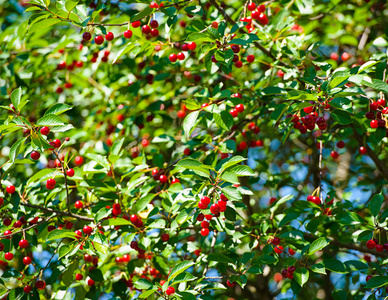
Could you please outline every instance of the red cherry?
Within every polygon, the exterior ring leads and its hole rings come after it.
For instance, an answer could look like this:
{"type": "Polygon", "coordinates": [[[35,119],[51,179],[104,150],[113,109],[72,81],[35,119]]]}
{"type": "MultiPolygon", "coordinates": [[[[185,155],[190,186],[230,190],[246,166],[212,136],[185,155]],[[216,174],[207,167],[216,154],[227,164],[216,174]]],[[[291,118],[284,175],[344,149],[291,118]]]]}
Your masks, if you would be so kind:
{"type": "Polygon", "coordinates": [[[73,177],[75,173],[74,169],[71,168],[67,170],[66,173],[68,177],[73,177]]]}
{"type": "Polygon", "coordinates": [[[367,153],[367,148],[363,146],[362,145],[359,149],[359,152],[363,155],[367,153]]]}
{"type": "Polygon", "coordinates": [[[239,149],[242,150],[246,149],[248,145],[247,144],[245,141],[241,141],[238,146],[239,149]]]}
{"type": "Polygon", "coordinates": [[[213,214],[217,214],[220,210],[220,206],[216,203],[214,204],[212,204],[210,208],[211,213],[213,214]]]}
{"type": "Polygon", "coordinates": [[[132,37],[132,31],[130,30],[126,30],[123,35],[124,35],[125,38],[128,39],[132,37]]]}
{"type": "Polygon", "coordinates": [[[378,103],[373,101],[373,102],[370,103],[370,110],[375,111],[377,110],[379,105],[378,104],[378,103]]]}
{"type": "Polygon", "coordinates": [[[344,141],[341,141],[337,142],[337,147],[340,148],[340,149],[345,147],[345,142],[344,141]]]}
{"type": "Polygon", "coordinates": [[[61,145],[61,141],[58,139],[54,139],[52,142],[52,146],[56,147],[54,148],[59,148],[61,145]]]}
{"type": "Polygon", "coordinates": [[[11,185],[6,187],[6,192],[10,194],[13,194],[14,193],[16,189],[15,190],[15,186],[11,185]]]}
{"type": "Polygon", "coordinates": [[[214,21],[213,23],[212,21],[211,27],[217,29],[219,25],[218,22],[214,21]]]}
{"type": "Polygon", "coordinates": [[[28,265],[32,263],[32,261],[31,257],[27,256],[26,255],[23,259],[23,263],[24,265],[28,265]]]}
{"type": "Polygon", "coordinates": [[[152,20],[150,23],[151,28],[158,28],[159,24],[157,20],[152,20]]]}
{"type": "Polygon", "coordinates": [[[167,295],[171,295],[175,293],[175,288],[171,286],[167,288],[166,293],[167,295]]]}
{"type": "Polygon", "coordinates": [[[75,278],[77,281],[82,280],[83,279],[83,275],[79,273],[76,273],[75,278]]]}
{"type": "Polygon", "coordinates": [[[341,58],[343,62],[344,60],[344,62],[350,59],[350,57],[351,57],[349,53],[345,52],[343,54],[342,52],[341,58]]]}
{"type": "Polygon", "coordinates": [[[366,244],[367,248],[370,249],[374,249],[376,246],[376,242],[373,240],[368,240],[366,244]]]}
{"type": "Polygon", "coordinates": [[[165,175],[160,175],[159,179],[160,183],[164,184],[165,183],[168,181],[168,177],[165,175]]]}
{"type": "Polygon", "coordinates": [[[165,233],[161,235],[161,240],[165,242],[169,240],[170,236],[169,238],[169,234],[165,233]]]}
{"type": "Polygon", "coordinates": [[[372,120],[370,123],[371,128],[374,128],[375,129],[379,127],[378,125],[378,121],[376,120],[372,120]]]}
{"type": "Polygon", "coordinates": [[[83,232],[88,235],[92,233],[93,230],[92,227],[85,225],[83,228],[83,232]]]}
{"type": "Polygon", "coordinates": [[[91,38],[92,37],[90,33],[88,32],[84,32],[82,37],[84,41],[89,41],[91,38]]]}
{"type": "Polygon", "coordinates": [[[202,210],[207,208],[208,206],[208,204],[203,203],[205,202],[199,201],[198,206],[198,208],[202,209],[202,210]]]}
{"type": "Polygon", "coordinates": [[[133,215],[130,216],[130,221],[134,224],[138,222],[139,220],[138,216],[133,214],[133,215]]]}
{"type": "Polygon", "coordinates": [[[81,201],[76,201],[75,204],[75,208],[78,209],[82,209],[83,207],[83,202],[81,201]]]}
{"type": "Polygon", "coordinates": [[[235,65],[237,68],[241,68],[243,65],[242,61],[237,61],[236,63],[235,61],[235,65]]]}
{"type": "Polygon", "coordinates": [[[247,57],[247,61],[250,63],[252,63],[255,59],[254,55],[248,55],[247,57]]]}
{"type": "Polygon", "coordinates": [[[229,112],[232,116],[234,118],[238,116],[238,113],[236,109],[231,109],[229,112]]]}
{"type": "MultiPolygon", "coordinates": [[[[62,69],[66,68],[66,62],[62,60],[57,66],[57,70],[64,70],[62,69]]],[[[14,108],[12,104],[10,106],[14,111],[14,108]]]]}
{"type": "Polygon", "coordinates": [[[195,50],[197,46],[195,42],[189,42],[188,44],[188,48],[193,51],[194,50],[195,50]]]}
{"type": "Polygon", "coordinates": [[[41,128],[40,131],[42,135],[46,135],[47,136],[49,134],[50,130],[50,128],[46,126],[45,126],[41,128]]]}
{"type": "Polygon", "coordinates": [[[24,293],[29,294],[32,290],[32,286],[28,285],[26,285],[23,289],[24,293]]]}
{"type": "Polygon", "coordinates": [[[131,26],[135,28],[140,27],[141,23],[140,21],[135,21],[130,25],[133,25],[131,26]]]}
{"type": "Polygon", "coordinates": [[[249,11],[254,11],[256,7],[256,4],[252,2],[248,4],[247,7],[249,11]]]}
{"type": "Polygon", "coordinates": [[[274,237],[271,241],[273,245],[279,245],[280,243],[280,238],[278,237],[274,237]]]}
{"type": "Polygon", "coordinates": [[[37,151],[32,151],[31,154],[31,158],[34,160],[38,160],[40,157],[40,153],[37,151]]]}
{"type": "Polygon", "coordinates": [[[263,13],[265,10],[265,5],[262,4],[258,6],[258,11],[263,13]]]}
{"type": "Polygon", "coordinates": [[[244,112],[244,108],[245,109],[243,104],[237,104],[235,107],[236,111],[239,113],[243,113],[244,112]]]}
{"type": "Polygon", "coordinates": [[[338,152],[334,151],[331,151],[331,154],[330,154],[333,159],[337,159],[339,156],[338,152]]]}
{"type": "Polygon", "coordinates": [[[4,258],[9,261],[13,259],[14,256],[13,253],[8,252],[4,254],[4,258]]]}
{"type": "Polygon", "coordinates": [[[269,21],[267,15],[263,13],[260,13],[259,17],[258,15],[258,21],[259,21],[261,25],[265,25],[268,24],[269,21]]]}
{"type": "Polygon", "coordinates": [[[208,221],[202,221],[201,223],[201,227],[204,228],[208,228],[210,224],[209,223],[208,221]]]}
{"type": "Polygon", "coordinates": [[[177,117],[181,119],[182,119],[186,116],[186,112],[183,110],[179,110],[177,113],[177,117]]]}
{"type": "Polygon", "coordinates": [[[142,33],[145,34],[149,34],[151,31],[151,29],[149,25],[143,25],[142,28],[142,33]]]}
{"type": "Polygon", "coordinates": [[[93,286],[95,283],[95,281],[91,279],[88,279],[87,282],[88,286],[93,286]]]}
{"type": "Polygon", "coordinates": [[[235,287],[236,283],[237,282],[231,282],[228,278],[227,283],[228,287],[232,287],[231,288],[235,287]]]}
{"type": "Polygon", "coordinates": [[[276,246],[274,250],[277,254],[281,254],[283,251],[283,247],[281,246],[276,246]]]}
{"type": "Polygon", "coordinates": [[[180,52],[179,54],[178,52],[177,58],[180,60],[184,60],[185,58],[185,57],[184,53],[180,52]]]}
{"type": "Polygon", "coordinates": [[[159,35],[159,30],[157,29],[152,29],[151,32],[151,36],[154,37],[158,37],[159,35]]]}
{"type": "Polygon", "coordinates": [[[23,239],[19,241],[19,247],[22,248],[27,248],[29,244],[27,240],[23,239]]]}
{"type": "Polygon", "coordinates": [[[84,160],[82,156],[76,156],[75,160],[75,164],[78,166],[82,165],[84,162],[84,160]]]}
{"type": "Polygon", "coordinates": [[[202,228],[200,232],[202,236],[206,237],[207,236],[209,235],[209,229],[207,228],[202,228]]]}
{"type": "Polygon", "coordinates": [[[379,106],[380,106],[384,107],[386,103],[384,99],[381,99],[377,100],[378,107],[379,106]]]}
{"type": "Polygon", "coordinates": [[[296,269],[296,267],[295,266],[291,266],[287,268],[287,273],[294,273],[296,269]]]}
{"type": "Polygon", "coordinates": [[[372,275],[368,275],[366,278],[366,282],[368,282],[373,276],[372,275]]]}
{"type": "Polygon", "coordinates": [[[101,45],[104,41],[104,37],[102,36],[96,36],[94,40],[97,45],[101,45]]]}
{"type": "Polygon", "coordinates": [[[173,53],[169,55],[169,60],[172,62],[176,62],[177,60],[178,59],[176,54],[174,53],[173,53]]]}
{"type": "Polygon", "coordinates": [[[191,154],[191,149],[189,148],[185,148],[183,152],[185,156],[186,155],[187,156],[191,154]]]}
{"type": "Polygon", "coordinates": [[[105,39],[108,41],[110,41],[114,39],[114,34],[112,32],[108,32],[105,36],[105,39]]]}
{"type": "Polygon", "coordinates": [[[380,244],[377,244],[375,247],[376,251],[378,252],[382,252],[384,250],[384,246],[380,244]]]}
{"type": "Polygon", "coordinates": [[[294,249],[290,248],[289,247],[288,252],[292,257],[296,252],[294,249]]]}
{"type": "Polygon", "coordinates": [[[200,200],[202,203],[206,205],[206,206],[210,204],[210,200],[211,201],[209,197],[205,196],[203,196],[200,200]]]}

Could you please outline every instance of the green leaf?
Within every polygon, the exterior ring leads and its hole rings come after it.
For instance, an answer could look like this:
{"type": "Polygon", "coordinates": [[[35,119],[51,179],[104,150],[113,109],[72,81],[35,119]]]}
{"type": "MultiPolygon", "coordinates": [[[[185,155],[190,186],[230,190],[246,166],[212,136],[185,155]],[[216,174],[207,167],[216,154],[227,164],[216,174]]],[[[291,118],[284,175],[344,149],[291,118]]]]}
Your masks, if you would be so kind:
{"type": "Polygon", "coordinates": [[[192,112],[188,115],[186,117],[183,122],[183,127],[185,134],[186,138],[188,139],[197,122],[197,119],[199,115],[200,111],[195,111],[193,112],[192,112]]]}
{"type": "Polygon", "coordinates": [[[337,109],[331,112],[331,116],[340,124],[345,125],[351,124],[352,122],[352,120],[349,112],[344,111],[339,109],[337,109]]]}
{"type": "Polygon", "coordinates": [[[325,268],[329,270],[334,272],[343,274],[347,273],[345,266],[341,261],[334,259],[326,259],[321,262],[324,264],[325,268]]]}
{"type": "Polygon", "coordinates": [[[193,33],[192,33],[187,37],[187,41],[201,41],[203,42],[207,41],[209,42],[213,42],[213,39],[208,36],[208,35],[204,33],[195,32],[193,33]]]}
{"type": "Polygon", "coordinates": [[[12,145],[12,146],[9,153],[10,160],[13,164],[17,156],[20,152],[21,148],[25,141],[26,141],[27,137],[26,138],[22,138],[20,139],[12,145]]]}
{"type": "Polygon", "coordinates": [[[384,201],[384,197],[383,197],[382,193],[381,193],[373,196],[368,206],[371,211],[372,215],[375,217],[379,214],[381,207],[384,201]]]}
{"type": "Polygon", "coordinates": [[[205,165],[198,161],[194,159],[188,158],[186,158],[181,160],[174,166],[178,167],[182,167],[187,169],[200,171],[205,173],[208,174],[209,174],[209,169],[213,169],[209,166],[205,165]]]}
{"type": "Polygon", "coordinates": [[[309,256],[313,254],[318,251],[322,250],[324,248],[331,243],[325,239],[327,238],[323,237],[320,237],[322,238],[319,238],[312,243],[309,248],[308,255],[309,256]]]}
{"type": "Polygon", "coordinates": [[[64,284],[68,287],[74,282],[74,273],[78,266],[78,260],[74,260],[69,266],[63,274],[62,276],[62,280],[64,284]]]}
{"type": "Polygon", "coordinates": [[[157,289],[154,289],[146,291],[145,292],[139,295],[139,299],[147,299],[157,291],[157,289]]]}
{"type": "Polygon", "coordinates": [[[256,176],[255,172],[248,166],[244,165],[240,165],[236,166],[229,170],[238,176],[256,176]]]}
{"type": "Polygon", "coordinates": [[[121,218],[111,218],[107,220],[105,220],[103,221],[103,225],[116,226],[127,225],[131,225],[133,224],[129,221],[125,219],[121,218]]]}
{"type": "Polygon", "coordinates": [[[67,238],[71,238],[76,239],[77,237],[77,235],[73,232],[69,230],[60,229],[56,229],[50,232],[49,232],[46,238],[46,241],[54,240],[58,239],[67,238]]]}
{"type": "Polygon", "coordinates": [[[67,0],[65,4],[65,7],[68,12],[71,12],[77,5],[79,1],[69,0],[67,0]]]}
{"type": "Polygon", "coordinates": [[[94,269],[88,272],[89,277],[95,281],[104,281],[104,278],[102,273],[101,270],[96,268],[97,269],[94,269]]]}
{"type": "Polygon", "coordinates": [[[310,267],[311,271],[312,271],[319,274],[327,274],[325,270],[325,266],[321,263],[317,263],[319,264],[315,264],[310,267]]]}
{"type": "Polygon", "coordinates": [[[210,261],[215,261],[225,263],[234,263],[234,261],[229,257],[223,254],[219,253],[211,253],[207,256],[207,260],[210,261]]]}
{"type": "Polygon", "coordinates": [[[388,284],[388,276],[375,276],[368,280],[368,281],[366,284],[365,288],[368,289],[380,287],[384,286],[388,284]]]}
{"type": "Polygon", "coordinates": [[[138,13],[131,17],[131,22],[133,22],[141,19],[152,14],[154,11],[154,9],[149,7],[148,5],[144,10],[138,13]]]}
{"type": "Polygon", "coordinates": [[[147,195],[142,197],[138,200],[137,200],[135,205],[136,209],[138,212],[143,210],[152,200],[156,195],[154,194],[149,194],[147,195]]]}
{"type": "Polygon", "coordinates": [[[61,19],[55,18],[50,18],[34,23],[33,25],[29,27],[29,29],[28,33],[31,34],[37,31],[40,31],[47,28],[52,26],[58,23],[62,22],[61,19]]]}
{"type": "Polygon", "coordinates": [[[194,262],[190,261],[184,261],[178,264],[172,269],[168,278],[168,281],[170,281],[174,279],[177,276],[193,265],[194,265],[194,262]]]}
{"type": "Polygon", "coordinates": [[[233,119],[232,115],[228,112],[222,110],[220,114],[216,113],[213,113],[213,117],[216,123],[219,127],[228,131],[230,130],[233,125],[233,119]]]}
{"type": "Polygon", "coordinates": [[[46,178],[51,177],[53,176],[48,176],[46,175],[53,174],[56,172],[56,171],[52,169],[43,169],[39,171],[31,177],[29,179],[27,182],[27,186],[29,186],[37,181],[39,182],[45,179],[46,178]]]}
{"type": "Polygon", "coordinates": [[[115,155],[119,155],[124,142],[124,138],[117,140],[113,145],[111,149],[111,153],[115,155]]]}
{"type": "Polygon", "coordinates": [[[61,119],[61,118],[54,114],[48,114],[38,120],[36,124],[40,126],[55,126],[64,125],[64,123],[61,119]]]}
{"type": "Polygon", "coordinates": [[[11,101],[14,106],[17,112],[18,110],[19,112],[19,105],[21,101],[22,91],[20,86],[18,89],[14,90],[11,94],[11,101]]]}
{"type": "Polygon", "coordinates": [[[134,282],[134,286],[138,289],[142,290],[146,290],[154,286],[153,285],[150,281],[149,281],[143,278],[140,279],[134,282]]]}
{"type": "Polygon", "coordinates": [[[191,281],[197,279],[197,277],[196,277],[190,273],[186,272],[184,272],[175,277],[173,281],[172,280],[172,284],[177,284],[183,282],[191,281]]]}
{"type": "Polygon", "coordinates": [[[300,268],[296,270],[295,270],[294,274],[294,278],[297,283],[301,286],[303,287],[304,284],[308,281],[309,277],[309,271],[305,268],[300,268]]]}
{"type": "Polygon", "coordinates": [[[57,115],[67,111],[73,108],[74,107],[63,103],[58,103],[52,106],[45,112],[44,116],[52,114],[57,115]]]}
{"type": "Polygon", "coordinates": [[[228,168],[241,162],[246,160],[246,158],[239,156],[234,156],[227,161],[223,163],[219,171],[219,173],[221,173],[228,168]]]}
{"type": "Polygon", "coordinates": [[[334,73],[331,79],[329,86],[330,89],[332,89],[340,85],[344,85],[347,81],[347,80],[351,75],[350,76],[349,72],[337,72],[335,73],[334,73]]]}

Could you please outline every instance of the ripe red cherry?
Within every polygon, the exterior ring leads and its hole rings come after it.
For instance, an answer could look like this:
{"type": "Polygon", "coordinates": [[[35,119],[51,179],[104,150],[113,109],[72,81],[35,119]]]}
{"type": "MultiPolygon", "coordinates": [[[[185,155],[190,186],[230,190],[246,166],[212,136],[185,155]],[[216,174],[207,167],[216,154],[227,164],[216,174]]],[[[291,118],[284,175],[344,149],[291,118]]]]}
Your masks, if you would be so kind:
{"type": "Polygon", "coordinates": [[[370,103],[370,110],[372,111],[376,111],[378,108],[378,103],[373,101],[370,103]]]}
{"type": "Polygon", "coordinates": [[[239,149],[242,150],[246,149],[248,145],[247,144],[245,141],[241,141],[238,146],[239,149]]]}
{"type": "Polygon", "coordinates": [[[258,6],[258,11],[260,12],[264,12],[265,10],[265,5],[262,4],[258,6]]]}
{"type": "Polygon", "coordinates": [[[177,60],[178,59],[176,54],[174,53],[173,53],[169,55],[169,60],[172,62],[176,62],[177,60]]]}
{"type": "Polygon", "coordinates": [[[202,203],[206,205],[206,206],[210,204],[210,198],[206,196],[203,196],[200,200],[202,203]]]}
{"type": "Polygon", "coordinates": [[[32,290],[32,286],[28,285],[26,285],[23,289],[24,293],[29,294],[32,290]]]}
{"type": "Polygon", "coordinates": [[[378,128],[378,121],[376,120],[371,120],[370,124],[371,128],[375,128],[374,129],[378,128]]]}
{"type": "Polygon", "coordinates": [[[236,111],[239,113],[243,113],[244,112],[244,108],[245,109],[243,104],[237,104],[235,107],[236,111]]]}
{"type": "Polygon", "coordinates": [[[212,204],[210,208],[211,213],[213,214],[217,214],[220,210],[220,206],[216,203],[214,204],[212,204]]]}
{"type": "Polygon", "coordinates": [[[225,202],[229,201],[228,200],[228,198],[223,194],[220,195],[220,200],[224,201],[225,202]]]}
{"type": "Polygon", "coordinates": [[[27,240],[23,239],[19,241],[19,247],[22,248],[27,248],[29,244],[27,240]]]}
{"type": "Polygon", "coordinates": [[[83,275],[79,273],[78,272],[75,276],[75,279],[78,281],[83,279],[83,275]]]}
{"type": "Polygon", "coordinates": [[[235,287],[236,283],[237,282],[232,282],[228,279],[227,281],[227,285],[232,288],[235,287]]]}
{"type": "Polygon", "coordinates": [[[165,233],[161,235],[161,240],[165,242],[169,240],[170,236],[169,238],[169,234],[165,233]]]}
{"type": "Polygon", "coordinates": [[[49,178],[46,183],[46,186],[50,186],[50,187],[54,188],[56,184],[56,180],[52,178],[49,178]]]}
{"type": "Polygon", "coordinates": [[[55,139],[49,144],[56,148],[59,148],[61,145],[61,141],[59,139],[55,139]]]}
{"type": "Polygon", "coordinates": [[[262,13],[261,12],[258,18],[258,22],[259,21],[261,25],[265,25],[268,24],[269,20],[268,22],[268,18],[266,14],[262,13]]]}
{"type": "Polygon", "coordinates": [[[97,45],[101,45],[104,41],[104,37],[102,36],[96,36],[94,40],[97,45]]]}
{"type": "Polygon", "coordinates": [[[142,33],[147,34],[149,34],[151,31],[151,29],[149,25],[143,25],[142,28],[142,33]]]}
{"type": "Polygon", "coordinates": [[[186,113],[184,110],[179,110],[177,113],[177,117],[181,119],[183,119],[185,117],[186,113]]]}
{"type": "Polygon", "coordinates": [[[13,253],[8,252],[4,254],[4,258],[9,261],[13,259],[14,256],[13,253]]]}
{"type": "Polygon", "coordinates": [[[175,288],[170,286],[170,287],[167,288],[166,293],[167,295],[171,295],[175,293],[175,288]]]}
{"type": "Polygon", "coordinates": [[[185,156],[186,155],[187,156],[191,154],[191,149],[189,148],[185,148],[183,152],[185,156]]]}
{"type": "Polygon", "coordinates": [[[28,256],[25,256],[23,259],[23,263],[24,265],[28,265],[32,263],[32,259],[28,256]]]}
{"type": "Polygon", "coordinates": [[[385,101],[384,99],[381,99],[377,100],[378,107],[379,106],[383,106],[384,107],[386,102],[385,101]]]}
{"type": "Polygon", "coordinates": [[[247,61],[250,63],[252,63],[255,59],[254,55],[248,55],[247,57],[247,61]]]}
{"type": "Polygon", "coordinates": [[[31,154],[31,158],[34,160],[38,160],[40,157],[40,153],[37,151],[32,151],[31,154]]]}
{"type": "Polygon", "coordinates": [[[341,141],[337,142],[337,147],[340,148],[344,148],[345,146],[345,142],[344,141],[341,141]]]}
{"type": "Polygon", "coordinates": [[[15,190],[15,186],[11,185],[6,187],[6,192],[10,194],[13,194],[14,193],[16,189],[15,190]]]}
{"type": "Polygon", "coordinates": [[[280,243],[280,238],[278,237],[274,237],[271,242],[272,242],[273,245],[279,245],[280,243]]]}
{"type": "Polygon", "coordinates": [[[331,151],[331,154],[330,154],[333,159],[337,159],[339,156],[338,152],[334,151],[331,151]]]}
{"type": "Polygon", "coordinates": [[[375,247],[376,251],[378,252],[382,252],[384,250],[384,246],[380,244],[377,244],[375,247]]]}
{"type": "Polygon", "coordinates": [[[95,283],[95,281],[91,279],[87,279],[89,280],[87,282],[88,286],[93,286],[95,283]]]}
{"type": "Polygon", "coordinates": [[[168,181],[168,177],[167,176],[162,174],[163,175],[160,175],[159,179],[160,183],[164,184],[165,183],[168,181]]]}
{"type": "Polygon", "coordinates": [[[276,246],[274,250],[277,254],[281,254],[283,251],[283,247],[281,246],[276,246]]]}
{"type": "Polygon", "coordinates": [[[0,252],[2,252],[3,251],[5,247],[3,243],[0,242],[0,252]]]}
{"type": "Polygon", "coordinates": [[[367,148],[363,146],[362,145],[359,149],[360,154],[361,154],[363,155],[367,153],[367,148]]]}
{"type": "Polygon", "coordinates": [[[82,37],[84,41],[89,41],[91,38],[92,37],[90,33],[88,32],[84,32],[82,37]]]}
{"type": "Polygon", "coordinates": [[[150,26],[153,28],[158,28],[159,24],[157,20],[153,20],[150,22],[150,26]]]}
{"type": "Polygon", "coordinates": [[[91,234],[93,230],[92,227],[85,225],[83,228],[83,232],[88,235],[89,234],[91,234]]]}
{"type": "Polygon", "coordinates": [[[202,228],[200,232],[202,236],[206,237],[207,236],[209,235],[209,229],[207,228],[202,228]]]}
{"type": "Polygon", "coordinates": [[[288,252],[291,256],[295,254],[296,252],[294,249],[290,248],[289,247],[288,252]]]}
{"type": "Polygon", "coordinates": [[[130,216],[130,221],[134,224],[138,222],[138,220],[139,220],[137,215],[134,214],[130,216]]]}
{"type": "Polygon", "coordinates": [[[194,50],[195,50],[197,46],[195,42],[189,42],[188,44],[188,48],[193,51],[194,50]]]}
{"type": "Polygon", "coordinates": [[[50,130],[50,128],[46,126],[45,126],[41,128],[40,131],[42,135],[46,135],[47,136],[49,134],[50,130]]]}
{"type": "MultiPolygon", "coordinates": [[[[57,66],[57,70],[64,70],[62,69],[66,68],[66,61],[64,61],[62,60],[57,66]]],[[[12,104],[9,106],[14,110],[15,110],[12,104]]]]}
{"type": "Polygon", "coordinates": [[[84,160],[82,156],[77,156],[75,159],[75,164],[78,166],[82,165],[84,162],[84,160]]]}
{"type": "Polygon", "coordinates": [[[237,68],[241,68],[243,65],[242,61],[237,61],[236,63],[235,61],[235,65],[237,68]]]}
{"type": "Polygon", "coordinates": [[[208,228],[210,224],[209,223],[208,221],[202,221],[201,223],[201,227],[204,228],[208,228]]]}
{"type": "Polygon", "coordinates": [[[78,209],[82,209],[83,207],[83,202],[81,201],[76,201],[75,204],[75,208],[78,209]]]}
{"type": "Polygon", "coordinates": [[[296,269],[296,267],[295,266],[291,266],[287,268],[287,273],[294,273],[296,269]]]}
{"type": "Polygon", "coordinates": [[[247,7],[249,11],[254,11],[256,7],[256,4],[252,2],[248,4],[247,7]]]}
{"type": "Polygon", "coordinates": [[[207,208],[208,204],[203,203],[205,202],[199,201],[198,206],[198,208],[202,209],[202,210],[207,208]]]}
{"type": "Polygon", "coordinates": [[[370,249],[374,249],[376,246],[376,242],[373,240],[368,240],[366,244],[367,248],[370,249]]]}
{"type": "Polygon", "coordinates": [[[236,109],[231,109],[229,112],[232,116],[234,118],[238,116],[238,113],[236,109]]]}
{"type": "Polygon", "coordinates": [[[184,53],[180,52],[179,54],[178,52],[177,58],[180,60],[184,60],[185,58],[185,57],[184,53]]]}
{"type": "Polygon", "coordinates": [[[108,32],[105,36],[105,39],[108,41],[110,41],[114,39],[114,34],[112,32],[108,32]]]}
{"type": "Polygon", "coordinates": [[[71,168],[66,171],[67,176],[72,177],[73,177],[75,173],[74,169],[71,168]]]}
{"type": "Polygon", "coordinates": [[[350,57],[351,57],[349,53],[345,52],[343,53],[342,53],[341,57],[342,61],[346,61],[350,59],[350,57]]]}
{"type": "Polygon", "coordinates": [[[151,36],[154,37],[158,37],[159,35],[159,30],[154,28],[154,29],[151,30],[151,36]]]}
{"type": "Polygon", "coordinates": [[[218,22],[214,21],[213,23],[212,21],[211,27],[217,29],[219,25],[218,22]]]}
{"type": "Polygon", "coordinates": [[[124,35],[125,38],[128,39],[132,37],[132,31],[130,30],[126,30],[123,35],[124,35]]]}

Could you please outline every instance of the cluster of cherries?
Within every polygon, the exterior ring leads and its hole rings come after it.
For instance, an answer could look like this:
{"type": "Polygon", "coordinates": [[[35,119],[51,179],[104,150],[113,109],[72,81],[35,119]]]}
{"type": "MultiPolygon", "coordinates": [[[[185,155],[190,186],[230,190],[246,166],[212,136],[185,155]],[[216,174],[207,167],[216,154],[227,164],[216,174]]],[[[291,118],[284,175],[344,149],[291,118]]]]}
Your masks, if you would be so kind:
{"type": "Polygon", "coordinates": [[[375,129],[378,128],[385,128],[386,124],[386,122],[382,117],[382,115],[388,115],[388,107],[385,107],[386,103],[385,99],[380,99],[376,101],[372,101],[370,104],[370,111],[369,111],[365,114],[366,118],[371,120],[370,123],[370,127],[375,129]]]}
{"type": "Polygon", "coordinates": [[[290,266],[286,269],[282,270],[281,275],[282,273],[283,278],[293,279],[294,277],[294,275],[293,275],[296,269],[296,267],[294,266],[290,266]]]}
{"type": "MultiPolygon", "coordinates": [[[[201,213],[197,216],[197,221],[201,222],[201,228],[202,226],[201,232],[200,230],[201,235],[205,237],[209,235],[209,228],[210,224],[209,222],[213,217],[213,216],[217,218],[218,217],[220,216],[220,212],[224,212],[226,210],[226,206],[228,199],[224,194],[220,194],[220,199],[217,203],[213,203],[210,207],[210,211],[213,215],[206,214],[208,215],[205,215],[201,213]]],[[[200,200],[198,204],[198,208],[202,210],[203,210],[207,209],[211,201],[209,197],[205,196],[203,196],[200,200]]]]}
{"type": "MultiPolygon", "coordinates": [[[[183,60],[186,58],[184,53],[183,52],[179,52],[178,54],[173,53],[169,55],[169,58],[170,62],[174,63],[175,62],[178,60],[183,60]]],[[[193,51],[195,50],[197,46],[195,42],[191,42],[187,43],[183,43],[181,47],[182,51],[187,52],[190,50],[193,51]]]]}
{"type": "MultiPolygon", "coordinates": [[[[237,54],[238,53],[239,53],[241,49],[239,45],[233,44],[230,47],[235,54],[234,54],[232,62],[233,60],[235,67],[240,68],[243,66],[243,63],[239,58],[237,54]]],[[[250,63],[254,62],[255,58],[255,56],[253,55],[248,55],[246,58],[247,62],[250,63]]],[[[214,63],[218,63],[218,61],[215,56],[216,55],[212,55],[211,60],[214,63]]],[[[218,45],[219,47],[221,46],[219,45],[218,45]]]]}
{"type": "MultiPolygon", "coordinates": [[[[245,109],[244,105],[242,104],[238,104],[228,112],[232,115],[233,119],[234,118],[238,117],[238,114],[243,113],[245,109]]],[[[231,96],[234,98],[238,98],[242,99],[242,95],[240,93],[236,93],[231,96]]]]}
{"type": "Polygon", "coordinates": [[[267,25],[269,21],[267,15],[263,12],[265,12],[265,5],[260,5],[256,6],[256,4],[252,2],[251,2],[247,5],[247,9],[252,12],[251,13],[251,18],[247,17],[245,17],[241,18],[241,21],[247,23],[246,27],[250,34],[254,29],[254,24],[252,23],[252,19],[258,21],[262,26],[267,25]]]}
{"type": "Polygon", "coordinates": [[[374,249],[378,252],[382,252],[383,250],[388,251],[388,243],[383,244],[385,245],[378,244],[378,240],[376,239],[372,239],[367,241],[366,245],[368,249],[374,249]]]}
{"type": "MultiPolygon", "coordinates": [[[[260,129],[254,122],[250,122],[248,125],[248,129],[254,133],[255,134],[256,134],[260,133],[260,129]]],[[[251,148],[258,147],[262,147],[264,144],[262,140],[256,140],[258,141],[252,140],[250,141],[249,142],[249,147],[251,148]]],[[[237,146],[237,151],[240,152],[244,150],[248,147],[248,143],[245,141],[241,141],[237,146]]],[[[243,137],[247,137],[247,130],[245,129],[242,130],[242,135],[243,137]]]]}
{"type": "Polygon", "coordinates": [[[310,107],[305,107],[303,110],[307,115],[303,117],[299,117],[299,116],[295,114],[292,116],[291,122],[294,123],[294,128],[297,129],[303,134],[307,133],[307,130],[313,131],[315,129],[315,125],[318,125],[319,130],[324,130],[328,127],[327,126],[326,120],[322,117],[318,117],[318,113],[315,111],[313,106],[308,106],[310,107]]]}

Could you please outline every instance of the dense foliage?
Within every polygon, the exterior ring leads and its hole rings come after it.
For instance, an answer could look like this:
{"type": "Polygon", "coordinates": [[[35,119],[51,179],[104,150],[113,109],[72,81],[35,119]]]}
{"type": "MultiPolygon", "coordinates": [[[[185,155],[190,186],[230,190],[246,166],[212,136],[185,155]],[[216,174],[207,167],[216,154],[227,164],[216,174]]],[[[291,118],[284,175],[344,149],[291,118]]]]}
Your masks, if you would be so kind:
{"type": "Polygon", "coordinates": [[[0,298],[5,299],[274,299],[381,299],[387,296],[388,232],[388,184],[387,61],[388,8],[385,0],[333,0],[329,1],[291,0],[262,2],[185,0],[151,1],[0,0],[0,189],[0,298]]]}

